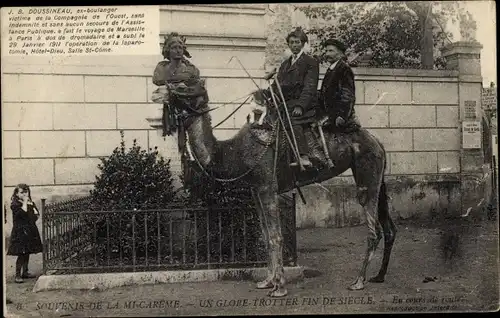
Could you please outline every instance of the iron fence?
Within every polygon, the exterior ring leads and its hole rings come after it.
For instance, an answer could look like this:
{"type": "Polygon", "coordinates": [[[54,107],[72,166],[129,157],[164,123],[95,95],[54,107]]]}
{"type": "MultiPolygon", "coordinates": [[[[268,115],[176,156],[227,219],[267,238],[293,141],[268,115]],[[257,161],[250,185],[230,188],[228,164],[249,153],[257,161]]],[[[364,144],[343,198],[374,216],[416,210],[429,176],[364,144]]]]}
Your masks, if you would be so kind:
{"type": "MultiPolygon", "coordinates": [[[[107,211],[93,211],[89,209],[90,197],[47,206],[42,200],[42,237],[44,246],[43,257],[43,270],[45,274],[53,274],[136,271],[241,267],[258,267],[267,265],[268,253],[263,242],[258,216],[255,209],[238,206],[222,207],[198,207],[170,206],[164,209],[107,211]]],[[[285,266],[294,266],[297,260],[296,247],[295,197],[281,196],[280,205],[284,243],[283,254],[285,266]]]]}

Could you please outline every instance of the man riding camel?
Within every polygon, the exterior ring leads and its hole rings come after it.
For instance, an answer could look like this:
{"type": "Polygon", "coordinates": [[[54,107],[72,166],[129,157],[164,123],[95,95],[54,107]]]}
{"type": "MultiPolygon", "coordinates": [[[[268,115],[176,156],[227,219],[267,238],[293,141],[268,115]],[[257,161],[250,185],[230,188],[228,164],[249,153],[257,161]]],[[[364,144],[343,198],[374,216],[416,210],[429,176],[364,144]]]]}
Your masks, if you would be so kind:
{"type": "Polygon", "coordinates": [[[336,131],[351,131],[361,127],[356,117],[354,109],[355,101],[355,83],[353,71],[347,63],[345,54],[346,48],[343,43],[335,39],[327,39],[323,45],[325,49],[324,56],[327,62],[330,64],[325,74],[321,87],[318,100],[320,109],[323,116],[327,117],[323,119],[325,125],[336,131]]]}
{"type": "MultiPolygon", "coordinates": [[[[300,27],[289,33],[286,39],[288,46],[293,54],[281,64],[277,74],[277,78],[282,90],[288,111],[290,115],[292,124],[293,131],[295,136],[302,166],[312,166],[311,162],[309,158],[309,149],[305,135],[304,130],[314,122],[316,118],[317,98],[317,90],[319,74],[319,64],[317,60],[303,51],[305,44],[309,41],[307,36],[300,27]]],[[[274,92],[279,92],[275,81],[272,86],[274,92]]],[[[299,162],[293,162],[290,166],[297,166],[299,162]]],[[[276,73],[273,71],[267,78],[270,78],[276,73]]]]}

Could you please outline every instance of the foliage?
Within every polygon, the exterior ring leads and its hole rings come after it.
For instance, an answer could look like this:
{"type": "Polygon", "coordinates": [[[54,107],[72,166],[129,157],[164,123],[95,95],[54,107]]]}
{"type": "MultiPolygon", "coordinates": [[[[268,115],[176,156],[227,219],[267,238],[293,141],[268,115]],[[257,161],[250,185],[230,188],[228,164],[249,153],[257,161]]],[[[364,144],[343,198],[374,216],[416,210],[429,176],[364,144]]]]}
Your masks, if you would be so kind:
{"type": "MultiPolygon", "coordinates": [[[[249,258],[265,258],[262,249],[259,243],[261,236],[260,221],[255,208],[255,203],[252,199],[249,185],[238,181],[225,183],[218,181],[201,171],[195,163],[190,164],[191,173],[187,180],[182,174],[181,179],[189,204],[194,206],[198,205],[208,209],[208,213],[198,228],[198,234],[201,239],[201,243],[206,242],[207,228],[211,229],[208,240],[210,242],[218,242],[220,235],[227,238],[222,240],[222,255],[227,257],[231,251],[231,236],[240,243],[236,245],[240,247],[245,244],[250,244],[251,248],[247,250],[249,258]]],[[[210,247],[210,251],[218,251],[217,244],[210,247]]]]}
{"type": "Polygon", "coordinates": [[[469,41],[475,37],[476,24],[471,15],[459,6],[459,2],[432,2],[432,10],[427,10],[429,2],[390,2],[368,3],[357,2],[355,3],[344,3],[337,5],[318,5],[306,6],[299,8],[311,22],[311,27],[307,30],[310,36],[313,54],[320,55],[322,42],[329,38],[336,38],[344,42],[349,49],[347,53],[352,56],[365,54],[370,57],[369,66],[374,67],[401,68],[419,68],[421,64],[421,55],[425,23],[427,18],[431,18],[434,50],[434,68],[441,69],[445,64],[439,49],[452,40],[452,34],[444,29],[447,21],[460,22],[461,32],[469,41]]]}
{"type": "Polygon", "coordinates": [[[110,156],[106,158],[102,158],[98,168],[101,172],[94,183],[94,189],[90,191],[94,208],[101,210],[116,210],[156,208],[162,208],[169,204],[175,198],[175,194],[172,175],[170,171],[170,160],[166,161],[163,157],[159,156],[157,149],[147,151],[140,148],[135,139],[131,148],[126,151],[123,131],[121,134],[121,140],[120,147],[115,148],[110,156]]]}
{"type": "Polygon", "coordinates": [[[249,186],[240,182],[234,182],[224,183],[217,181],[203,173],[200,169],[195,169],[193,165],[190,168],[192,172],[190,179],[186,181],[183,175],[180,178],[184,186],[184,189],[187,195],[187,201],[193,204],[198,204],[209,207],[214,206],[237,206],[254,207],[250,191],[249,190],[249,186]]]}
{"type": "Polygon", "coordinates": [[[292,22],[290,5],[285,3],[277,3],[273,4],[268,4],[265,17],[269,19],[266,29],[267,44],[266,47],[266,68],[272,68],[281,63],[284,58],[283,54],[288,47],[284,40],[291,29],[292,22]]]}
{"type": "MultiPolygon", "coordinates": [[[[203,245],[207,231],[205,223],[211,229],[216,231],[210,230],[209,240],[212,244],[210,250],[216,254],[222,247],[222,258],[227,257],[231,250],[231,237],[236,241],[236,245],[240,250],[235,253],[240,257],[244,254],[250,259],[257,260],[267,260],[267,252],[262,237],[260,221],[250,188],[251,185],[244,181],[222,182],[216,180],[198,169],[193,169],[197,165],[193,163],[191,176],[188,181],[181,177],[188,200],[192,204],[198,204],[208,208],[207,218],[198,228],[199,236],[203,245]],[[248,247],[245,251],[241,248],[244,244],[248,247]],[[221,209],[225,208],[226,212],[221,213],[221,209]],[[220,248],[216,245],[221,241],[220,248]]],[[[292,236],[295,236],[295,224],[291,215],[296,211],[289,202],[280,197],[279,209],[280,207],[281,228],[284,239],[283,255],[285,263],[293,265],[295,248],[292,236]]]]}
{"type": "Polygon", "coordinates": [[[90,210],[99,211],[115,211],[107,214],[88,214],[82,222],[85,230],[91,237],[95,235],[95,256],[98,262],[104,262],[108,256],[114,261],[121,254],[125,263],[129,261],[134,257],[143,257],[148,252],[152,255],[156,255],[161,241],[169,240],[174,235],[162,227],[174,220],[166,214],[146,213],[139,210],[157,209],[165,209],[176,200],[176,192],[174,188],[172,174],[170,170],[170,160],[166,160],[158,154],[157,147],[148,151],[140,147],[135,139],[130,149],[126,149],[123,130],[121,132],[121,139],[120,146],[115,148],[109,157],[102,158],[98,168],[101,173],[95,177],[94,188],[90,192],[90,210]],[[122,212],[126,210],[138,210],[137,212],[122,212]]]}

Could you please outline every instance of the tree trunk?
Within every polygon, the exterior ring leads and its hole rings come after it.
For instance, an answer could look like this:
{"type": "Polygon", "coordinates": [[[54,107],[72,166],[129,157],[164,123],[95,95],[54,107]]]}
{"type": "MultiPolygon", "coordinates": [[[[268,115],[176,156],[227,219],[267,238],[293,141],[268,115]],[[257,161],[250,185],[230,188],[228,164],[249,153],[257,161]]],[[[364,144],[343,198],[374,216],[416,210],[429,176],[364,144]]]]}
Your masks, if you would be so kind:
{"type": "Polygon", "coordinates": [[[421,67],[424,69],[432,69],[434,62],[433,50],[434,42],[433,44],[432,21],[432,3],[428,2],[420,1],[410,1],[405,4],[418,16],[421,33],[421,45],[420,49],[421,57],[421,67]]]}
{"type": "Polygon", "coordinates": [[[432,4],[429,3],[424,7],[423,14],[421,17],[423,33],[422,32],[421,53],[421,64],[423,69],[433,69],[434,62],[433,51],[434,44],[433,40],[432,23],[432,4]]]}

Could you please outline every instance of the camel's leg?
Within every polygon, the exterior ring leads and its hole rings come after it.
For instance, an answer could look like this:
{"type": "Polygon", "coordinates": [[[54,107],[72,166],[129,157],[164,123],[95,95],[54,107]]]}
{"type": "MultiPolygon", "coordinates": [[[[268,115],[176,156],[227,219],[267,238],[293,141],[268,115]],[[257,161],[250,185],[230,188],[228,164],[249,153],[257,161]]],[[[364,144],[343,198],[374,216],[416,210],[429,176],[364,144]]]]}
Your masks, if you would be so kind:
{"type": "Polygon", "coordinates": [[[349,287],[350,290],[360,290],[364,288],[364,284],[366,277],[366,271],[369,264],[373,257],[379,242],[383,235],[382,227],[379,221],[377,207],[378,209],[378,199],[380,187],[382,183],[383,169],[383,163],[379,166],[375,160],[367,160],[370,158],[363,158],[366,160],[361,160],[353,170],[358,190],[358,198],[359,202],[363,208],[368,228],[367,248],[363,262],[358,276],[355,280],[349,287]]]}
{"type": "Polygon", "coordinates": [[[263,204],[261,199],[259,195],[252,189],[252,193],[253,199],[256,205],[256,209],[258,214],[265,247],[268,256],[268,271],[266,279],[262,281],[257,283],[256,288],[261,289],[273,288],[272,279],[271,252],[269,244],[269,233],[267,221],[265,218],[266,217],[263,210],[263,204]]]}
{"type": "Polygon", "coordinates": [[[382,226],[384,235],[384,250],[382,264],[378,274],[370,279],[369,282],[380,283],[384,282],[387,271],[388,266],[390,259],[392,249],[395,239],[397,230],[395,225],[392,220],[389,213],[389,209],[387,193],[385,182],[383,182],[380,189],[378,207],[378,214],[379,220],[382,226]]]}
{"type": "Polygon", "coordinates": [[[377,212],[376,208],[377,204],[376,199],[370,199],[363,207],[364,212],[366,216],[366,220],[368,227],[367,249],[365,255],[360,271],[357,278],[355,280],[349,287],[350,290],[360,290],[364,288],[364,284],[366,277],[366,271],[369,264],[373,257],[379,242],[382,236],[382,230],[380,224],[377,219],[377,212]]]}
{"type": "Polygon", "coordinates": [[[267,224],[269,240],[271,267],[272,270],[271,275],[271,281],[274,288],[269,292],[269,296],[274,297],[282,297],[287,295],[287,291],[284,286],[286,282],[285,280],[283,264],[283,239],[281,229],[280,211],[278,205],[278,196],[276,192],[269,188],[265,188],[258,192],[263,206],[263,212],[264,220],[267,224]]]}

